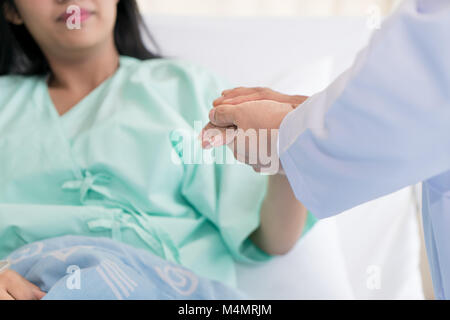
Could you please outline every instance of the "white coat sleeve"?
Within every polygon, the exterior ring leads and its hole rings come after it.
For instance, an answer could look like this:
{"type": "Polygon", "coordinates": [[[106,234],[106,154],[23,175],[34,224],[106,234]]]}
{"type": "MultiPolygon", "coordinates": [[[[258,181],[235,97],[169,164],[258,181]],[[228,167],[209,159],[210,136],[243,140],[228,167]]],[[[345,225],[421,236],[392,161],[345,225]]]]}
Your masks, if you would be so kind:
{"type": "Polygon", "coordinates": [[[383,28],[374,35],[369,46],[360,53],[353,67],[344,74],[326,90],[312,97],[285,118],[280,127],[279,150],[282,164],[297,198],[318,218],[326,218],[363,203],[432,177],[450,169],[450,0],[416,0],[406,2],[384,23],[383,28]]]}

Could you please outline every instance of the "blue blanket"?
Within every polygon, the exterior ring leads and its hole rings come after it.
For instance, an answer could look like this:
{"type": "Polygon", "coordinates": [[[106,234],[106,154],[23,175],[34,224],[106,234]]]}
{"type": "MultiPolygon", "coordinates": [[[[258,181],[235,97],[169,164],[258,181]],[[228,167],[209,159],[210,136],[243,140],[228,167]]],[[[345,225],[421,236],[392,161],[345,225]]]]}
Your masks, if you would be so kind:
{"type": "Polygon", "coordinates": [[[166,261],[151,253],[141,249],[137,249],[109,239],[72,236],[66,236],[30,244],[12,253],[8,258],[11,263],[11,268],[39,287],[48,294],[43,299],[97,300],[114,299],[122,300],[127,299],[139,300],[146,299],[186,299],[190,300],[207,299],[243,299],[247,298],[244,294],[219,282],[200,277],[183,267],[166,261]]]}

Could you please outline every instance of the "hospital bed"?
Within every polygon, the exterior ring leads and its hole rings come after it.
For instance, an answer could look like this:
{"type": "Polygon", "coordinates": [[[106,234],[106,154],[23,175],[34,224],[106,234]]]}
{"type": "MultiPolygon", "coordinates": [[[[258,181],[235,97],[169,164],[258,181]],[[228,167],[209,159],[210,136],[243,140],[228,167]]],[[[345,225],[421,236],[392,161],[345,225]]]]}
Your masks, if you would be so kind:
{"type": "MultiPolygon", "coordinates": [[[[253,298],[264,299],[418,299],[424,298],[420,268],[420,246],[417,193],[414,188],[407,188],[396,193],[355,208],[338,217],[322,221],[298,243],[292,252],[263,265],[238,265],[238,277],[239,287],[253,298]]],[[[367,42],[371,32],[366,26],[365,19],[355,18],[224,18],[147,16],[146,20],[164,55],[188,60],[205,66],[230,81],[233,85],[246,86],[267,86],[286,93],[312,94],[324,88],[351,63],[358,50],[367,42]]]]}

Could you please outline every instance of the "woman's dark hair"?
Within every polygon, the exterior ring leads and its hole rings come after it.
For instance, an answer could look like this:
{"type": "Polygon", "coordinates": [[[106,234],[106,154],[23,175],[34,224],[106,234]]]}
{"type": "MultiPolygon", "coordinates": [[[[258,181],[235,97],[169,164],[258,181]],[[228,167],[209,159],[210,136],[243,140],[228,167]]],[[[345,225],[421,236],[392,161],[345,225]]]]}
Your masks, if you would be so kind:
{"type": "MultiPolygon", "coordinates": [[[[40,48],[27,29],[25,25],[15,25],[7,21],[5,14],[5,6],[17,11],[14,0],[0,0],[0,75],[42,75],[48,73],[50,69],[46,59],[40,48]]],[[[114,37],[116,46],[120,55],[124,55],[143,60],[159,58],[161,57],[146,48],[142,35],[143,32],[158,51],[158,47],[146,26],[143,22],[136,0],[120,0],[118,3],[116,24],[114,31],[114,37]]]]}

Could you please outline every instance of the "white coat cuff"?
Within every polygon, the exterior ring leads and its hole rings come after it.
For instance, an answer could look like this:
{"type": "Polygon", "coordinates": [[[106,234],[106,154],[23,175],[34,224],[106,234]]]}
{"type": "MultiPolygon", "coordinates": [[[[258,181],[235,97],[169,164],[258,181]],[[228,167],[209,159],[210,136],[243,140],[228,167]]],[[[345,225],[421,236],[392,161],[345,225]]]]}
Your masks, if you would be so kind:
{"type": "Polygon", "coordinates": [[[302,202],[309,211],[317,218],[322,218],[314,213],[316,212],[320,212],[317,205],[307,187],[304,183],[301,172],[296,164],[296,156],[300,156],[301,150],[295,150],[295,152],[291,152],[291,147],[295,148],[295,141],[311,126],[315,127],[317,124],[307,122],[312,120],[308,118],[309,110],[315,106],[315,102],[320,97],[316,96],[311,97],[303,104],[287,115],[280,126],[278,144],[278,150],[283,169],[298,200],[302,202]]]}

